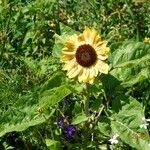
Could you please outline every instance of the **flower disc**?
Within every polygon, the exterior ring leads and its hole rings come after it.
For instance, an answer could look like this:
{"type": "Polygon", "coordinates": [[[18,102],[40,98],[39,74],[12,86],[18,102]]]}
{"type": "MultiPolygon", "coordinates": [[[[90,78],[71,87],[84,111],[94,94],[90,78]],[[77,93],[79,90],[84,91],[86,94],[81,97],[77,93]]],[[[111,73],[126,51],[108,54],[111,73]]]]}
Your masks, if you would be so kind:
{"type": "Polygon", "coordinates": [[[81,66],[85,67],[89,67],[95,64],[95,63],[97,59],[97,55],[93,47],[88,44],[84,44],[84,45],[79,46],[77,50],[75,55],[76,59],[76,60],[81,66]]]}

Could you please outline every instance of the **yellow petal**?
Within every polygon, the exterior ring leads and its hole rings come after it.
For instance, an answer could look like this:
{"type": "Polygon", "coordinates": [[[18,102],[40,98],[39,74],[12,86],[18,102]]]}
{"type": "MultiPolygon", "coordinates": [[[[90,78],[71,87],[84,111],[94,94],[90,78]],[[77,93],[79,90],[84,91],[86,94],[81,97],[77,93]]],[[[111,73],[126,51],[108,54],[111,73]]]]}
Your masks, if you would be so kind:
{"type": "Polygon", "coordinates": [[[88,83],[93,84],[94,80],[94,78],[93,78],[88,81],[90,82],[88,83]]]}
{"type": "Polygon", "coordinates": [[[79,74],[78,78],[79,82],[81,82],[87,79],[88,75],[89,75],[89,71],[85,68],[83,68],[83,72],[79,74]]]}
{"type": "Polygon", "coordinates": [[[69,61],[64,65],[63,70],[69,70],[75,66],[76,65],[76,61],[75,58],[69,61]]]}
{"type": "Polygon", "coordinates": [[[85,82],[92,84],[94,81],[96,75],[97,77],[96,72],[98,75],[98,70],[96,71],[94,67],[95,66],[91,66],[91,67],[87,69],[87,75],[84,79],[83,82],[87,83],[85,82]]]}
{"type": "Polygon", "coordinates": [[[91,66],[90,71],[90,75],[89,76],[91,79],[94,78],[95,74],[95,70],[93,66],[91,66]]]}
{"type": "Polygon", "coordinates": [[[98,55],[100,55],[107,56],[109,52],[110,48],[109,50],[109,47],[98,47],[100,48],[96,48],[96,51],[98,55]]]}
{"type": "Polygon", "coordinates": [[[77,67],[73,67],[75,68],[71,68],[68,72],[67,75],[70,79],[71,77],[71,76],[77,69],[77,67]]]}
{"type": "Polygon", "coordinates": [[[87,26],[83,32],[84,39],[86,44],[90,44],[90,33],[91,31],[87,26]]]}
{"type": "Polygon", "coordinates": [[[82,82],[83,81],[83,77],[85,73],[85,69],[83,69],[81,73],[80,71],[80,75],[79,73],[78,78],[79,82],[82,82]]]}
{"type": "Polygon", "coordinates": [[[108,57],[108,55],[101,56],[103,55],[98,55],[98,59],[102,60],[106,60],[108,57]]]}
{"type": "Polygon", "coordinates": [[[146,43],[150,43],[150,38],[145,38],[144,41],[146,43]]]}
{"type": "Polygon", "coordinates": [[[68,51],[62,51],[63,54],[68,55],[75,55],[75,51],[70,52],[68,51]]]}
{"type": "Polygon", "coordinates": [[[101,39],[99,35],[100,34],[96,35],[94,40],[93,44],[97,44],[101,39]]]}
{"type": "Polygon", "coordinates": [[[83,78],[83,82],[88,82],[90,79],[89,75],[90,77],[90,71],[88,67],[86,70],[86,73],[84,77],[83,78]]]}
{"type": "Polygon", "coordinates": [[[108,42],[106,41],[100,41],[96,43],[95,42],[94,47],[95,49],[100,48],[105,48],[106,47],[108,42]]]}
{"type": "Polygon", "coordinates": [[[101,73],[108,74],[109,68],[108,64],[100,60],[98,60],[96,67],[101,73]]]}
{"type": "Polygon", "coordinates": [[[88,77],[84,80],[83,81],[84,83],[88,83],[92,84],[94,82],[94,78],[92,78],[92,79],[88,77]]]}
{"type": "Polygon", "coordinates": [[[78,36],[76,34],[72,36],[65,42],[65,45],[67,48],[73,50],[71,49],[76,49],[76,45],[78,41],[78,36]]]}
{"type": "Polygon", "coordinates": [[[95,29],[91,29],[91,31],[89,35],[89,44],[92,45],[93,45],[93,44],[95,40],[98,35],[98,33],[95,29]]]}
{"type": "Polygon", "coordinates": [[[73,69],[69,72],[67,74],[69,78],[73,78],[77,76],[82,70],[82,67],[78,65],[78,66],[73,69]]]}
{"type": "Polygon", "coordinates": [[[78,41],[81,42],[85,41],[84,35],[82,34],[81,33],[78,37],[78,41]]]}
{"type": "Polygon", "coordinates": [[[74,45],[73,41],[67,41],[66,40],[65,45],[69,50],[71,50],[75,49],[75,43],[74,45]]]}
{"type": "Polygon", "coordinates": [[[61,61],[64,61],[62,62],[67,61],[68,61],[72,59],[73,59],[74,56],[68,55],[64,55],[63,57],[62,55],[61,61]]]}
{"type": "Polygon", "coordinates": [[[69,49],[66,47],[61,50],[63,51],[70,51],[68,52],[72,51],[71,52],[75,50],[73,49],[69,49]]]}
{"type": "Polygon", "coordinates": [[[90,70],[88,69],[86,69],[86,73],[84,79],[87,80],[88,79],[90,74],[90,70]]]}
{"type": "Polygon", "coordinates": [[[94,76],[96,77],[97,76],[99,71],[96,66],[98,64],[96,63],[94,67],[93,65],[94,69],[94,76]]]}

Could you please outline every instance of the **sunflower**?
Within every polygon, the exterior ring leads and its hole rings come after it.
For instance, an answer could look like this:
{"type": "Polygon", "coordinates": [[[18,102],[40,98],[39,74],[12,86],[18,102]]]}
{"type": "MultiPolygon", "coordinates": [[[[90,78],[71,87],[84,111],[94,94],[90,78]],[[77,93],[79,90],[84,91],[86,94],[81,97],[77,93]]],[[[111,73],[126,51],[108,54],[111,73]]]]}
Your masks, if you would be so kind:
{"type": "Polygon", "coordinates": [[[61,60],[65,63],[63,69],[67,71],[67,76],[70,78],[78,77],[78,81],[81,82],[88,83],[92,84],[93,83],[96,76],[100,73],[108,74],[109,68],[108,64],[105,62],[104,62],[108,57],[109,48],[107,46],[106,48],[107,42],[108,41],[102,41],[98,33],[95,29],[91,29],[87,27],[86,27],[82,34],[78,35],[76,35],[76,34],[70,37],[69,39],[65,41],[64,46],[65,46],[62,50],[62,55],[63,53],[61,60]]]}

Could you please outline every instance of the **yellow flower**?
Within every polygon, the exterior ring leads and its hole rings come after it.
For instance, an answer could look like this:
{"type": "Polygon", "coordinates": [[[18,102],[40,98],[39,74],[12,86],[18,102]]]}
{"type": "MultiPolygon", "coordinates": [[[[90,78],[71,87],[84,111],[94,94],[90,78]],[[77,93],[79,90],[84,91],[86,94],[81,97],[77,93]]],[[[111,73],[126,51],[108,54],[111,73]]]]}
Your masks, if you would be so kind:
{"type": "Polygon", "coordinates": [[[91,29],[86,27],[82,34],[78,35],[79,36],[75,35],[71,36],[65,43],[65,47],[62,49],[62,53],[63,55],[61,59],[65,64],[63,68],[63,70],[65,70],[67,71],[67,75],[69,78],[73,78],[77,76],[79,82],[89,83],[91,84],[93,83],[96,76],[100,73],[108,74],[109,68],[108,64],[105,62],[104,62],[108,57],[109,49],[110,48],[106,47],[107,43],[107,41],[102,41],[98,33],[95,29],[91,29]]]}
{"type": "Polygon", "coordinates": [[[150,43],[150,38],[145,38],[144,41],[146,43],[150,43]]]}

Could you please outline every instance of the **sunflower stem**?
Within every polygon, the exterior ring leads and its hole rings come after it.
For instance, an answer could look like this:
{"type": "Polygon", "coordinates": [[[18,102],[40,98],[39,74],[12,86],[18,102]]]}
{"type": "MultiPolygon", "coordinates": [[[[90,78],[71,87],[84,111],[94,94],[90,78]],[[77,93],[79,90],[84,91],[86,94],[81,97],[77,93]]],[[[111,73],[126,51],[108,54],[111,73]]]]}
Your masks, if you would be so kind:
{"type": "Polygon", "coordinates": [[[86,92],[85,99],[85,114],[88,118],[89,114],[89,102],[90,92],[89,88],[90,90],[90,86],[87,82],[86,84],[86,89],[85,94],[86,92]]]}

